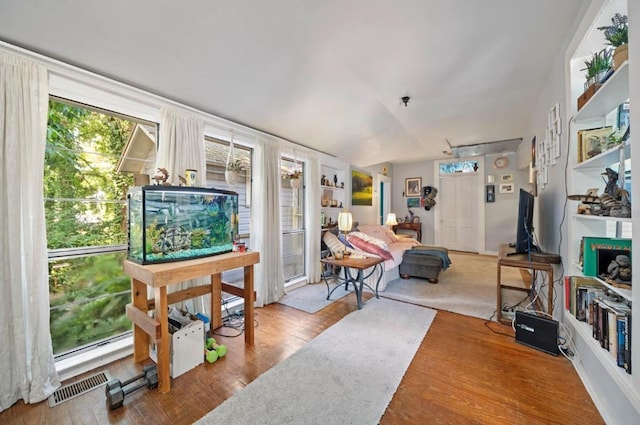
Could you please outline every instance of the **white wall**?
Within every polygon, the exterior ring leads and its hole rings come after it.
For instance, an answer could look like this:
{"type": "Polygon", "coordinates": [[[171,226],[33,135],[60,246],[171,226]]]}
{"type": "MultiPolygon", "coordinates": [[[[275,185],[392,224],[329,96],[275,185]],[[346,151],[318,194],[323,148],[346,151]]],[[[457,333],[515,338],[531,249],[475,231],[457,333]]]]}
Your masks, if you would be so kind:
{"type": "Polygon", "coordinates": [[[513,243],[516,239],[519,195],[519,190],[523,189],[530,192],[531,186],[528,182],[528,170],[518,169],[518,155],[515,153],[500,155],[485,155],[485,175],[491,175],[495,176],[495,202],[491,203],[484,202],[485,214],[485,252],[490,253],[497,254],[500,244],[513,243]],[[510,173],[514,175],[515,192],[506,194],[499,193],[500,180],[502,176],[510,173]],[[497,169],[493,167],[494,160],[500,156],[504,156],[509,159],[508,166],[502,169],[497,169]]]}
{"type": "MultiPolygon", "coordinates": [[[[500,155],[490,155],[478,158],[484,163],[485,175],[495,175],[495,187],[496,191],[495,202],[491,203],[483,202],[484,213],[485,239],[484,243],[485,249],[484,253],[497,253],[499,244],[514,242],[515,238],[517,221],[518,193],[521,187],[527,190],[531,189],[528,183],[528,170],[518,169],[518,159],[515,153],[500,155]],[[514,173],[515,192],[511,194],[502,194],[498,193],[501,175],[514,173]],[[502,169],[493,168],[493,162],[499,156],[507,156],[510,165],[502,169]]],[[[438,189],[439,182],[434,181],[434,161],[425,161],[401,164],[394,164],[393,169],[393,180],[392,209],[400,218],[408,214],[406,199],[403,195],[404,190],[405,178],[421,177],[423,186],[431,185],[438,189]]],[[[438,197],[436,195],[436,206],[427,212],[424,208],[411,208],[413,212],[420,217],[422,224],[422,244],[429,245],[434,245],[434,229],[436,225],[434,221],[434,210],[439,207],[437,203],[438,197]]]]}
{"type": "MultiPolygon", "coordinates": [[[[357,221],[361,224],[375,224],[379,223],[379,205],[380,199],[379,188],[380,182],[378,175],[383,173],[385,166],[387,169],[387,176],[391,177],[393,182],[393,173],[391,165],[383,162],[372,166],[360,168],[361,167],[351,168],[353,169],[370,173],[373,177],[373,193],[372,206],[355,206],[351,205],[351,190],[348,191],[348,207],[352,213],[354,221],[357,221]]],[[[393,190],[391,195],[393,199],[395,190],[393,190]]],[[[348,179],[352,178],[350,170],[348,179]]],[[[393,208],[391,211],[394,212],[393,208]]]]}

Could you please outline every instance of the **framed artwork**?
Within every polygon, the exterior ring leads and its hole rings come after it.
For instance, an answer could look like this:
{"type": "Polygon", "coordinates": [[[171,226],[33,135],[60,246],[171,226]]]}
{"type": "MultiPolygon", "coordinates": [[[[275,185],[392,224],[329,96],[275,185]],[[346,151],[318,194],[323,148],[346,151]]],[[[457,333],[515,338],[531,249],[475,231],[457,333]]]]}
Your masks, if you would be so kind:
{"type": "Polygon", "coordinates": [[[487,185],[486,186],[486,202],[488,203],[495,202],[495,185],[491,184],[487,185]]]}
{"type": "Polygon", "coordinates": [[[413,223],[420,223],[420,217],[416,215],[413,218],[413,223]]]}
{"type": "Polygon", "coordinates": [[[373,177],[369,173],[357,170],[352,170],[352,205],[357,206],[372,206],[373,204],[372,200],[373,190],[373,177]]]}
{"type": "Polygon", "coordinates": [[[405,197],[421,197],[421,188],[422,186],[421,177],[414,178],[405,178],[405,197]]]}
{"type": "Polygon", "coordinates": [[[420,207],[420,198],[416,197],[409,197],[411,198],[406,198],[407,200],[407,207],[410,208],[414,207],[415,208],[420,207]]]}
{"type": "Polygon", "coordinates": [[[503,183],[505,184],[500,184],[499,189],[499,193],[503,194],[507,194],[514,193],[515,191],[514,184],[512,183],[503,183]]]}
{"type": "Polygon", "coordinates": [[[613,126],[608,126],[606,127],[583,130],[578,130],[578,163],[583,162],[601,153],[607,149],[609,137],[613,132],[613,126]]]}
{"type": "Polygon", "coordinates": [[[536,145],[536,136],[534,136],[531,143],[531,156],[532,160],[531,167],[534,168],[536,167],[537,154],[536,145]]]}
{"type": "Polygon", "coordinates": [[[500,181],[503,182],[513,182],[514,178],[514,174],[512,173],[508,173],[510,174],[505,174],[501,175],[501,177],[500,181]]]}

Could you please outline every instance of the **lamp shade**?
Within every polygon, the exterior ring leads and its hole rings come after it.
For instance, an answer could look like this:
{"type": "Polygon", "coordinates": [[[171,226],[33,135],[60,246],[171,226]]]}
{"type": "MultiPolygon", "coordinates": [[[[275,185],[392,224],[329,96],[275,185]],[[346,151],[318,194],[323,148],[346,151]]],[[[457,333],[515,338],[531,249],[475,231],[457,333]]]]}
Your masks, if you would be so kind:
{"type": "Polygon", "coordinates": [[[387,217],[386,222],[385,224],[389,226],[393,226],[398,224],[395,213],[389,213],[387,217]]]}
{"type": "Polygon", "coordinates": [[[339,230],[343,232],[347,232],[351,230],[352,226],[352,214],[348,212],[340,212],[338,216],[338,226],[339,230]]]}

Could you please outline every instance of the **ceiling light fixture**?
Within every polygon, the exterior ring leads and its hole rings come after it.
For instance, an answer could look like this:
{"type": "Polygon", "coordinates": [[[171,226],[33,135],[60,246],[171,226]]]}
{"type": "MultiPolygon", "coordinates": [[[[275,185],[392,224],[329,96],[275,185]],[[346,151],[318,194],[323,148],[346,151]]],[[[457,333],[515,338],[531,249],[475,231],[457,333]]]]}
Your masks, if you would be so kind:
{"type": "Polygon", "coordinates": [[[408,96],[404,96],[401,98],[402,104],[403,102],[405,107],[409,106],[408,105],[408,101],[409,103],[410,97],[408,96]]]}

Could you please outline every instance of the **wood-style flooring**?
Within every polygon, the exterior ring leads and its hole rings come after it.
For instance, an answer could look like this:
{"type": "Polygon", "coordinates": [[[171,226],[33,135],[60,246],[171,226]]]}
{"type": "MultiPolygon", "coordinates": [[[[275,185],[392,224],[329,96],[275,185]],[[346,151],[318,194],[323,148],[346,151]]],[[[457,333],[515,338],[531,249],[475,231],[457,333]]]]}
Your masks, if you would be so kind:
{"type": "MultiPolygon", "coordinates": [[[[443,311],[439,311],[382,419],[380,424],[583,424],[604,424],[602,419],[569,361],[563,357],[555,357],[515,343],[511,327],[443,311]]],[[[5,425],[60,424],[169,424],[176,425],[192,423],[233,395],[234,391],[245,386],[356,308],[355,296],[346,296],[316,314],[310,314],[279,304],[274,304],[257,310],[256,345],[246,349],[243,338],[217,337],[218,341],[230,347],[227,356],[212,364],[204,364],[172,380],[172,390],[165,395],[153,390],[142,389],[126,396],[123,408],[113,411],[107,409],[103,388],[97,389],[50,409],[46,402],[27,406],[21,401],[0,414],[0,423],[5,425]]],[[[132,356],[104,367],[112,377],[124,379],[139,372],[140,366],[133,363],[132,356]]],[[[301,411],[297,423],[310,423],[301,411]]],[[[231,329],[221,329],[220,332],[234,333],[231,329]]]]}

